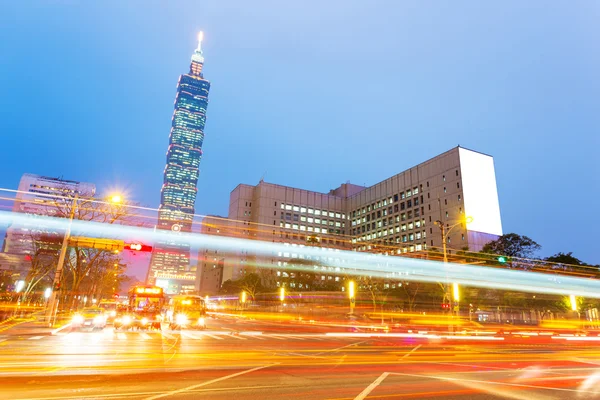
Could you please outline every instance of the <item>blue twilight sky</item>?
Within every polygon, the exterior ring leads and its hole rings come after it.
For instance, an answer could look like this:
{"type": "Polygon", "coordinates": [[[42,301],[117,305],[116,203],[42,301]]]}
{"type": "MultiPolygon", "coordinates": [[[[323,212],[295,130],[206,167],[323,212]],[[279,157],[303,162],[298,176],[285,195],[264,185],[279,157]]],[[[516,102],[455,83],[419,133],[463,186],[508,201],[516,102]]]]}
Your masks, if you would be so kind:
{"type": "Polygon", "coordinates": [[[587,262],[600,263],[597,245],[598,230],[600,111],[600,2],[590,1],[381,1],[325,0],[284,1],[276,0],[132,1],[0,1],[0,188],[16,188],[21,175],[27,172],[97,183],[101,191],[116,187],[126,188],[130,196],[148,206],[158,207],[177,77],[188,70],[198,30],[205,30],[205,77],[212,82],[196,213],[226,215],[230,191],[239,183],[256,184],[264,173],[266,181],[324,192],[346,181],[370,185],[406,169],[459,144],[494,156],[504,231],[528,235],[544,246],[540,256],[570,251],[587,262]]]}

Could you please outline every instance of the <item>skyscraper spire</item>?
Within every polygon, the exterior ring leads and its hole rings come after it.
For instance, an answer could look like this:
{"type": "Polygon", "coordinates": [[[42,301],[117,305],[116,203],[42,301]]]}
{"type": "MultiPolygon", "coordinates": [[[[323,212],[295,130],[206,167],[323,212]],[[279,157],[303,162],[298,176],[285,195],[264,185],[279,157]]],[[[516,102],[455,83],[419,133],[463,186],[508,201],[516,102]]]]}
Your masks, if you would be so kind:
{"type": "Polygon", "coordinates": [[[192,57],[192,62],[197,62],[195,63],[204,64],[204,60],[202,48],[203,33],[201,30],[198,34],[198,46],[194,53],[192,57]]]}

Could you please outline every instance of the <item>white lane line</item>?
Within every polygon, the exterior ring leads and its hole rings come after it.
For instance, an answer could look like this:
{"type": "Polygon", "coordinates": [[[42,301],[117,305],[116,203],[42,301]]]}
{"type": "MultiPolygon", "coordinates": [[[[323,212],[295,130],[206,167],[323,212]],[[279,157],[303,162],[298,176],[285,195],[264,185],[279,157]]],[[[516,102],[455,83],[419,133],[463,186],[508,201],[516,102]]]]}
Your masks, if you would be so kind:
{"type": "Polygon", "coordinates": [[[0,343],[5,341],[8,339],[0,339],[0,343]]]}
{"type": "Polygon", "coordinates": [[[168,333],[164,332],[160,332],[162,336],[168,339],[173,339],[176,338],[172,335],[168,333]]]}
{"type": "Polygon", "coordinates": [[[237,335],[232,335],[234,334],[228,336],[231,336],[229,337],[235,338],[241,340],[247,340],[247,338],[244,338],[237,335]]]}
{"type": "Polygon", "coordinates": [[[272,366],[277,364],[268,365],[257,367],[247,370],[232,374],[219,378],[218,378],[195,385],[180,389],[154,396],[149,397],[143,400],[155,400],[157,399],[175,395],[201,387],[232,378],[262,369],[272,366]]]}
{"type": "Polygon", "coordinates": [[[139,333],[139,335],[143,338],[141,339],[147,340],[151,340],[152,338],[151,336],[146,333],[142,332],[139,333]]]}
{"type": "MultiPolygon", "coordinates": [[[[582,393],[588,393],[599,394],[600,392],[596,391],[591,391],[576,389],[572,389],[552,387],[531,385],[502,382],[479,380],[468,379],[458,378],[453,378],[440,376],[426,375],[410,374],[402,373],[386,373],[392,375],[435,379],[452,382],[457,382],[459,385],[461,382],[470,383],[476,383],[492,385],[505,386],[527,388],[550,390],[573,392],[582,393]]],[[[563,379],[566,377],[560,377],[563,379]]]]}
{"type": "Polygon", "coordinates": [[[419,344],[407,353],[403,355],[400,359],[403,359],[409,356],[414,352],[419,349],[422,345],[423,344],[419,344]]]}
{"type": "Polygon", "coordinates": [[[384,372],[372,383],[366,388],[357,396],[353,399],[356,400],[362,400],[366,398],[368,394],[376,388],[389,374],[388,372],[384,372]]]}
{"type": "Polygon", "coordinates": [[[125,340],[127,339],[127,335],[124,333],[121,332],[117,333],[117,338],[120,340],[125,340]]]}
{"type": "Polygon", "coordinates": [[[52,331],[51,332],[52,335],[55,335],[62,330],[66,328],[71,326],[71,323],[69,323],[65,325],[56,329],[55,329],[52,331]]]}
{"type": "Polygon", "coordinates": [[[202,333],[203,336],[207,336],[214,339],[219,340],[224,340],[224,338],[214,335],[213,335],[206,333],[202,333]]]}
{"type": "Polygon", "coordinates": [[[354,343],[348,345],[333,349],[324,351],[320,353],[318,353],[315,355],[326,354],[332,352],[336,352],[344,349],[349,347],[356,346],[360,344],[368,342],[370,340],[364,340],[366,341],[362,341],[354,343]]]}
{"type": "Polygon", "coordinates": [[[266,339],[258,335],[251,335],[248,337],[254,338],[252,339],[262,340],[266,340],[266,339]]]}
{"type": "Polygon", "coordinates": [[[32,336],[34,337],[30,337],[29,340],[39,340],[45,337],[43,336],[32,336]]]}
{"type": "Polygon", "coordinates": [[[279,337],[275,335],[263,335],[273,339],[280,340],[285,340],[285,338],[279,337]]]}
{"type": "Polygon", "coordinates": [[[190,333],[183,331],[180,332],[180,333],[182,337],[186,337],[192,339],[201,339],[200,337],[193,335],[190,333]]]}
{"type": "Polygon", "coordinates": [[[298,340],[305,340],[307,339],[302,337],[290,335],[286,335],[285,337],[298,340]]]}

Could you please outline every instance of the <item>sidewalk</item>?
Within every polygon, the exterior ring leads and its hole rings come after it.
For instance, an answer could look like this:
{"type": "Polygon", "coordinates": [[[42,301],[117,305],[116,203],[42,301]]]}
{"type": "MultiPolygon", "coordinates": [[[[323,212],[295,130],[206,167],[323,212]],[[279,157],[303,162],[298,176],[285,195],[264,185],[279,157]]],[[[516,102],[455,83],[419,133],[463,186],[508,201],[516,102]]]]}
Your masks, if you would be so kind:
{"type": "Polygon", "coordinates": [[[42,319],[34,317],[30,317],[28,318],[11,318],[0,323],[0,335],[21,335],[25,336],[34,335],[50,335],[68,327],[68,321],[63,321],[57,324],[52,328],[48,327],[48,324],[42,319]]]}

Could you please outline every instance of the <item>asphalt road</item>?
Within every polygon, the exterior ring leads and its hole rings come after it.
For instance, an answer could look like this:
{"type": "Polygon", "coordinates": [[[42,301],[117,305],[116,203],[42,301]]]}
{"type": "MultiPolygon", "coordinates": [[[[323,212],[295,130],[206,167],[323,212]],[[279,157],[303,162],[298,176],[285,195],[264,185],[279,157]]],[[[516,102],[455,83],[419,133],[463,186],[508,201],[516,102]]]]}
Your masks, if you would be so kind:
{"type": "Polygon", "coordinates": [[[557,340],[543,343],[531,338],[508,341],[485,338],[450,339],[341,331],[325,327],[224,319],[210,321],[206,331],[116,332],[110,327],[100,332],[69,332],[68,328],[54,334],[12,329],[0,333],[0,399],[7,399],[200,399],[410,399],[600,399],[600,353],[597,342],[557,340]]]}

